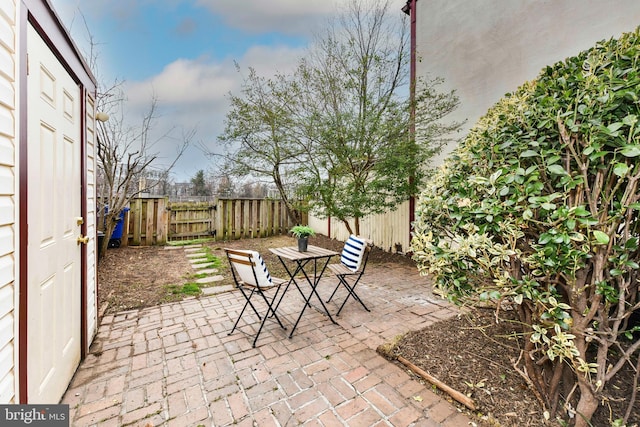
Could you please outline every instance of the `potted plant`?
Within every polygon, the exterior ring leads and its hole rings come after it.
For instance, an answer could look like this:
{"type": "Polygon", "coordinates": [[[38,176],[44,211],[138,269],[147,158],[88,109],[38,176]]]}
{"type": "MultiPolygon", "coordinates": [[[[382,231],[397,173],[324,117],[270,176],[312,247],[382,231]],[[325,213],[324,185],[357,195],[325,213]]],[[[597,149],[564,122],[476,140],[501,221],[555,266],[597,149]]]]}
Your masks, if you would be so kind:
{"type": "Polygon", "coordinates": [[[310,226],[297,225],[292,227],[290,231],[293,235],[293,236],[297,238],[298,242],[298,250],[301,252],[307,252],[308,238],[310,236],[314,236],[315,234],[314,230],[310,226]]]}

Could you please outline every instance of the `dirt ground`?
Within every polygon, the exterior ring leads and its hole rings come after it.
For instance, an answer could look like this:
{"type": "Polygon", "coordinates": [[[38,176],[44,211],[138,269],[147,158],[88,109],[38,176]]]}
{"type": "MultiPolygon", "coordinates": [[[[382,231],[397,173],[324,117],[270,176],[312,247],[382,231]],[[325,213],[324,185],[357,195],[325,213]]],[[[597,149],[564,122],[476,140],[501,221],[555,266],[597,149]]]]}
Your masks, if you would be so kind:
{"type": "MultiPolygon", "coordinates": [[[[169,249],[157,246],[148,246],[144,247],[122,247],[109,249],[98,267],[98,277],[99,287],[98,298],[101,309],[108,313],[112,313],[156,305],[181,299],[183,297],[170,293],[170,285],[180,285],[193,281],[196,276],[181,247],[177,246],[169,249]]],[[[228,265],[223,251],[225,247],[233,248],[254,249],[260,253],[269,267],[271,274],[277,277],[286,277],[286,273],[275,256],[268,251],[269,247],[292,246],[296,244],[291,236],[279,236],[267,238],[205,243],[213,253],[222,260],[219,274],[225,275],[225,280],[215,285],[229,285],[233,284],[228,265]]],[[[369,263],[398,262],[413,265],[413,261],[408,257],[397,254],[391,254],[374,247],[369,258],[369,263]]],[[[325,247],[340,252],[343,246],[343,242],[321,236],[310,237],[309,244],[325,247]]]]}
{"type": "MultiPolygon", "coordinates": [[[[400,355],[454,389],[471,397],[479,409],[473,413],[467,412],[476,419],[479,426],[501,427],[540,426],[560,425],[554,422],[545,422],[542,409],[523,379],[512,367],[519,354],[519,328],[511,312],[503,312],[502,321],[497,323],[492,310],[480,309],[436,324],[419,331],[409,332],[400,339],[391,350],[394,356],[400,355]]],[[[172,291],[175,287],[194,281],[195,276],[182,248],[146,247],[122,247],[108,250],[98,267],[98,296],[101,313],[112,313],[152,306],[182,299],[182,295],[172,291]]],[[[261,253],[273,275],[282,277],[286,274],[276,259],[267,248],[296,244],[289,235],[269,238],[205,243],[221,261],[218,273],[226,278],[215,285],[229,285],[233,283],[223,251],[224,247],[254,249],[261,253]]],[[[610,426],[615,418],[621,418],[633,386],[631,379],[634,375],[630,372],[607,390],[610,397],[600,409],[592,426],[610,426]]],[[[389,253],[374,247],[369,258],[369,263],[402,263],[414,265],[410,257],[389,253]]],[[[315,236],[309,239],[311,244],[341,251],[343,242],[321,236],[315,236]]],[[[626,427],[635,426],[640,421],[640,403],[637,403],[626,427]]]]}

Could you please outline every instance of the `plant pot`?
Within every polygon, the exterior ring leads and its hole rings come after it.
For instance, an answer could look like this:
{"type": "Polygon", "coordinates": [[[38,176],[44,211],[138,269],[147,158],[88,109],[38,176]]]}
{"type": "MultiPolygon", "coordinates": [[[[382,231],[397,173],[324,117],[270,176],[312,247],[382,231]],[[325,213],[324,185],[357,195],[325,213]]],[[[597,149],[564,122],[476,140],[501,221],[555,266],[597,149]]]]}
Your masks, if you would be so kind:
{"type": "Polygon", "coordinates": [[[298,251],[301,252],[305,252],[307,251],[308,243],[308,237],[301,237],[297,239],[298,245],[298,251]]]}

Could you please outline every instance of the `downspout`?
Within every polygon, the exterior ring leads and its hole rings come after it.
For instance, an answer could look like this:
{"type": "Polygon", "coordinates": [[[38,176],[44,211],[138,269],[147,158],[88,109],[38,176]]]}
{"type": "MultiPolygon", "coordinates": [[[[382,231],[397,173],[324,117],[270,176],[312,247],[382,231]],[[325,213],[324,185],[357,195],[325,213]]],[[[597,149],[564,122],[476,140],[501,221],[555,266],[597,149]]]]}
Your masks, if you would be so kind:
{"type": "MultiPolygon", "coordinates": [[[[410,119],[410,127],[409,131],[411,135],[415,135],[415,107],[414,103],[415,99],[416,73],[416,43],[416,20],[416,6],[417,0],[408,0],[402,10],[403,12],[410,16],[410,98],[411,102],[410,119]]],[[[415,220],[415,213],[416,199],[414,195],[412,195],[409,200],[409,242],[411,242],[411,225],[415,220]]]]}

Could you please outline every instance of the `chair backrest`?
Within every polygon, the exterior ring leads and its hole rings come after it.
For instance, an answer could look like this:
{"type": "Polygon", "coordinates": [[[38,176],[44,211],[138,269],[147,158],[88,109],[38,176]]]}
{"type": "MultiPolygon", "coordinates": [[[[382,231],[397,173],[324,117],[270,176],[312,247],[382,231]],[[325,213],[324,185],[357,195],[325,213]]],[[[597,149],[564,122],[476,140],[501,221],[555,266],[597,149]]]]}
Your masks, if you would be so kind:
{"type": "Polygon", "coordinates": [[[342,264],[354,272],[358,271],[366,262],[366,257],[363,264],[363,259],[366,253],[368,258],[369,243],[366,239],[353,235],[351,235],[345,243],[340,259],[342,264]]]}
{"type": "Polygon", "coordinates": [[[246,284],[261,287],[267,287],[272,285],[272,280],[268,270],[264,261],[258,252],[249,250],[224,249],[232,267],[232,273],[237,282],[236,272],[242,282],[246,284]]]}

